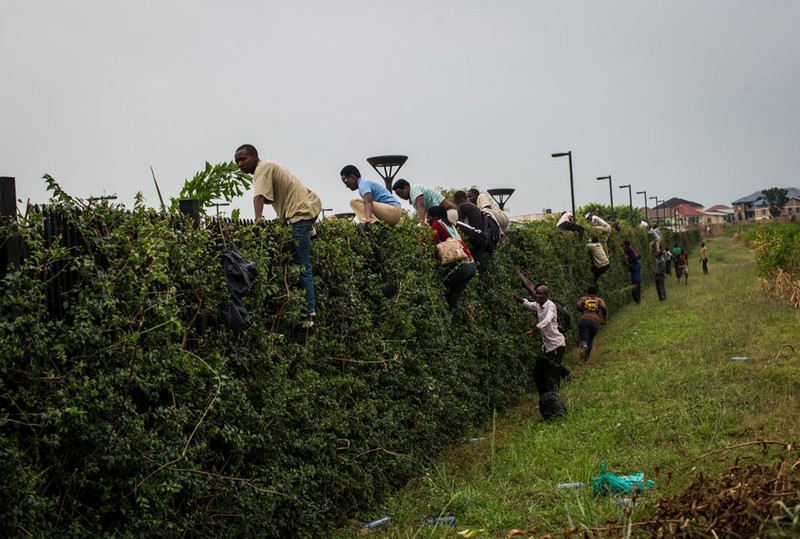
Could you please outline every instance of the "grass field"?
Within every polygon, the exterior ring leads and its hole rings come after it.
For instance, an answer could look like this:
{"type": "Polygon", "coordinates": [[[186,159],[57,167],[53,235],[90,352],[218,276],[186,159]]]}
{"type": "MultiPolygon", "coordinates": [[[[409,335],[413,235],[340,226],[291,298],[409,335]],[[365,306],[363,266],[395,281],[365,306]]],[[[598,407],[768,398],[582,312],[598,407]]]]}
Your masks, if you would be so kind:
{"type": "MultiPolygon", "coordinates": [[[[629,535],[623,525],[648,519],[655,513],[657,500],[677,496],[701,472],[712,478],[739,464],[775,464],[783,457],[800,463],[797,452],[777,444],[748,444],[760,440],[788,443],[800,440],[800,356],[782,345],[789,344],[800,353],[800,311],[760,293],[753,255],[728,236],[708,240],[710,275],[703,275],[696,255],[691,256],[688,286],[667,275],[667,302],[658,302],[653,285],[644,289],[642,303],[612,314],[611,320],[598,334],[591,360],[584,364],[572,342],[565,359],[576,375],[560,391],[569,411],[567,419],[541,423],[532,386],[529,399],[500,416],[444,455],[384,506],[375,509],[374,518],[391,516],[388,526],[369,534],[389,538],[430,537],[507,537],[511,533],[519,537],[572,536],[588,532],[599,538],[629,535]],[[636,498],[635,506],[621,506],[608,497],[594,497],[590,488],[556,489],[558,483],[592,480],[604,460],[608,471],[621,476],[643,471],[658,487],[636,498]],[[420,525],[421,519],[443,515],[456,517],[457,527],[420,525]],[[748,362],[732,361],[732,356],[749,356],[748,362]]],[[[353,537],[365,532],[355,522],[336,537],[353,537]]],[[[800,506],[788,510],[800,535],[800,506]]],[[[632,536],[653,534],[632,528],[632,536]]]]}

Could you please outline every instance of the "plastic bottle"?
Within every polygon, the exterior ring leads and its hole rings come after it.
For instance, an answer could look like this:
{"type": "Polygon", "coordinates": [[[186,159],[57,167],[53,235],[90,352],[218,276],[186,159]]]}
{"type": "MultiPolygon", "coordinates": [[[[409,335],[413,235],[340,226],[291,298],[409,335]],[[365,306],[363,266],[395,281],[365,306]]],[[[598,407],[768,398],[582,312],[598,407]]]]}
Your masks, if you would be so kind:
{"type": "Polygon", "coordinates": [[[632,505],[633,505],[633,500],[630,498],[616,498],[612,500],[613,505],[617,507],[626,507],[632,505]]]}
{"type": "Polygon", "coordinates": [[[366,523],[363,527],[367,529],[378,529],[386,525],[390,520],[390,516],[386,516],[371,522],[366,523]]]}
{"type": "Polygon", "coordinates": [[[445,517],[437,517],[427,518],[423,519],[423,523],[427,525],[445,524],[451,527],[451,528],[455,528],[457,524],[456,517],[452,516],[447,516],[445,517]]]}
{"type": "Polygon", "coordinates": [[[733,361],[742,361],[744,362],[749,361],[749,357],[743,356],[735,356],[730,359],[733,361]]]}
{"type": "Polygon", "coordinates": [[[556,485],[557,490],[558,489],[572,489],[581,488],[585,486],[585,482],[573,482],[569,483],[563,483],[556,485]]]}

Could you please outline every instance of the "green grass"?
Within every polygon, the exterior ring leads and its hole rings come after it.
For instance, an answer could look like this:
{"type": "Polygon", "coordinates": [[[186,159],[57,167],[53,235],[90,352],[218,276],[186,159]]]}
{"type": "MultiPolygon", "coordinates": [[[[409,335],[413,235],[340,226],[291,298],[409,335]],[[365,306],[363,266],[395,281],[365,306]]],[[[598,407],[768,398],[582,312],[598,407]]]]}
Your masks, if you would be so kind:
{"type": "MultiPolygon", "coordinates": [[[[532,382],[530,398],[450,450],[382,507],[375,509],[374,518],[391,515],[391,523],[377,534],[385,538],[454,537],[466,528],[488,530],[478,537],[504,537],[512,529],[524,530],[526,537],[559,532],[573,527],[602,528],[611,523],[647,518],[657,498],[670,495],[687,486],[697,471],[716,473],[731,467],[737,457],[752,463],[773,463],[775,457],[754,446],[731,450],[691,462],[711,451],[755,440],[795,442],[800,438],[800,356],[775,357],[785,342],[800,350],[800,311],[759,293],[754,258],[743,246],[726,237],[708,241],[710,274],[704,277],[696,257],[690,260],[689,285],[678,284],[674,276],[667,276],[667,302],[658,302],[653,285],[644,289],[642,302],[615,313],[598,335],[591,360],[585,365],[574,347],[567,350],[567,362],[577,375],[560,392],[570,412],[566,419],[549,423],[540,422],[532,382]],[[609,471],[620,476],[642,471],[659,486],[639,499],[633,511],[615,506],[609,498],[593,498],[590,489],[555,490],[556,483],[588,480],[599,475],[598,463],[606,460],[609,471]],[[421,518],[453,514],[459,523],[456,529],[420,525],[421,518]],[[731,356],[749,356],[750,362],[731,362],[731,356]]],[[[336,534],[341,538],[358,536],[356,524],[336,534]]]]}

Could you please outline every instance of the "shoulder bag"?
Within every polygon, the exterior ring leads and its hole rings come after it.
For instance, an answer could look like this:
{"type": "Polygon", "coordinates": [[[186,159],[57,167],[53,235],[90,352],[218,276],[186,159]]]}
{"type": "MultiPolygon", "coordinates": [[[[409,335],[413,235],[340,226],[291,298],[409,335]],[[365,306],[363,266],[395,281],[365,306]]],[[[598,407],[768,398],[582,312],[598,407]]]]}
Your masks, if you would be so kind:
{"type": "Polygon", "coordinates": [[[443,224],[450,234],[449,238],[441,242],[436,246],[443,266],[450,266],[468,259],[469,258],[464,249],[460,238],[456,230],[442,220],[438,221],[443,224]]]}

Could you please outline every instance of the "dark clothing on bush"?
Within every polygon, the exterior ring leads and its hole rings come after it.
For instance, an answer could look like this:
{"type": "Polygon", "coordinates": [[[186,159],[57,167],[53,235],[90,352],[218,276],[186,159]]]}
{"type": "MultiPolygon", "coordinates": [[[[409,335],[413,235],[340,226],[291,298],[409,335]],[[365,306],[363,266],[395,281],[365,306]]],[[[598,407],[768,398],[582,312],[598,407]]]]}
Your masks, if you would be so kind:
{"type": "Polygon", "coordinates": [[[537,391],[540,396],[549,391],[557,391],[563,378],[567,378],[571,373],[562,363],[564,353],[566,346],[561,346],[549,352],[542,352],[543,355],[537,356],[534,368],[534,380],[537,391]]]}
{"type": "Polygon", "coordinates": [[[565,221],[557,227],[567,230],[577,232],[580,240],[583,240],[584,228],[581,226],[576,224],[569,221],[565,221]]]}
{"type": "Polygon", "coordinates": [[[467,261],[459,264],[456,268],[449,270],[444,280],[444,284],[446,288],[446,297],[451,314],[451,319],[455,322],[458,303],[460,297],[468,284],[469,280],[473,278],[476,272],[476,265],[474,261],[467,261]]]}

